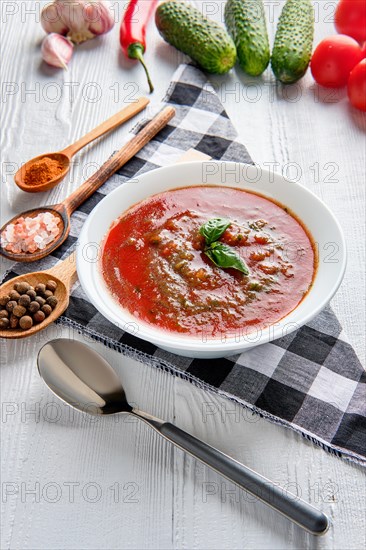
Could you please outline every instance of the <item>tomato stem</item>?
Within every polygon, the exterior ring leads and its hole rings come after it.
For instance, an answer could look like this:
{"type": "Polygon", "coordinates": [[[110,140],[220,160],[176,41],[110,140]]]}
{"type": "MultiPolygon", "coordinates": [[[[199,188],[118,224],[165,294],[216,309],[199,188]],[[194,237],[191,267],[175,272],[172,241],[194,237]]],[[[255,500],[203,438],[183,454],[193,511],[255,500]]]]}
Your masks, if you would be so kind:
{"type": "Polygon", "coordinates": [[[146,65],[144,59],[143,55],[145,50],[142,44],[141,44],[137,42],[132,44],[128,47],[128,55],[131,59],[135,59],[139,61],[142,65],[145,71],[147,79],[149,85],[150,93],[154,92],[154,88],[146,65]]]}

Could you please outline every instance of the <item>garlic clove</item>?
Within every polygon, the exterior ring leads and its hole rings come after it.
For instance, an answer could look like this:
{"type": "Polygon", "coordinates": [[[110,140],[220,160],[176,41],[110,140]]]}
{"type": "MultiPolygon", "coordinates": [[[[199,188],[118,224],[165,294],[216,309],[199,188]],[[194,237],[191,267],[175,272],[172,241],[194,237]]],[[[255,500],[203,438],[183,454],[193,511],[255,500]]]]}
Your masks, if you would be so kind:
{"type": "Polygon", "coordinates": [[[50,33],[52,34],[47,35],[43,41],[41,49],[43,60],[50,65],[54,67],[67,69],[67,65],[72,57],[73,51],[73,44],[65,37],[55,33],[50,33]]]}
{"type": "Polygon", "coordinates": [[[85,10],[85,17],[89,25],[89,30],[96,35],[100,35],[109,32],[113,27],[115,22],[113,16],[112,12],[110,8],[110,3],[103,0],[97,0],[99,1],[90,2],[86,5],[85,10]]]}
{"type": "Polygon", "coordinates": [[[46,5],[43,9],[41,15],[41,23],[44,30],[48,33],[57,33],[62,35],[66,35],[69,29],[69,28],[63,20],[62,18],[63,4],[56,2],[46,5]]]}

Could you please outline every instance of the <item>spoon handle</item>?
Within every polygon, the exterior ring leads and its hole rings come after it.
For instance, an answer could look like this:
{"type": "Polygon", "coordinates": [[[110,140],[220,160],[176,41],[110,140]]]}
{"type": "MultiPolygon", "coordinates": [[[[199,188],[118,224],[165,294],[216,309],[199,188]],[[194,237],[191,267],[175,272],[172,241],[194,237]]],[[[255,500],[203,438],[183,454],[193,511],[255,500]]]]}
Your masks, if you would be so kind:
{"type": "Polygon", "coordinates": [[[172,119],[175,114],[175,109],[172,107],[166,107],[157,115],[136,135],[115,154],[109,159],[83,184],[66,199],[63,203],[70,215],[76,208],[86,200],[104,183],[118,170],[139,151],[172,119]]]}
{"type": "Polygon", "coordinates": [[[61,280],[65,285],[68,291],[70,289],[77,279],[76,260],[76,252],[73,252],[64,260],[55,265],[55,266],[47,271],[47,273],[61,280]]]}
{"type": "Polygon", "coordinates": [[[145,108],[149,104],[150,100],[144,97],[141,97],[135,102],[129,105],[120,111],[81,138],[73,144],[61,151],[61,152],[70,158],[74,156],[77,152],[88,144],[101,136],[117,127],[137,114],[145,108]]]}
{"type": "Polygon", "coordinates": [[[291,520],[309,532],[315,535],[325,534],[329,526],[329,521],[326,515],[299,498],[276,485],[269,480],[225,454],[191,435],[170,423],[162,423],[151,421],[145,417],[145,421],[149,422],[157,431],[167,439],[204,463],[243,489],[247,491],[291,520]]]}

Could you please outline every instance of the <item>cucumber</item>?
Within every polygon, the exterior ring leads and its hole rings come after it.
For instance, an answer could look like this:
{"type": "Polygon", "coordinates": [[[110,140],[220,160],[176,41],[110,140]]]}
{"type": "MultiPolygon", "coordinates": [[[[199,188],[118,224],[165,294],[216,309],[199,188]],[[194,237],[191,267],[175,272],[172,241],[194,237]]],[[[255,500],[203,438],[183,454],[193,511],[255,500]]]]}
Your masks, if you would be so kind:
{"type": "Polygon", "coordinates": [[[271,61],[272,69],[277,79],[285,84],[293,83],[303,77],[308,67],[312,53],[314,29],[314,11],[310,0],[287,0],[280,16],[275,38],[271,61]]]}
{"type": "Polygon", "coordinates": [[[236,48],[231,38],[223,27],[217,23],[204,17],[201,12],[187,3],[180,1],[170,0],[158,6],[155,18],[156,26],[164,40],[192,58],[207,72],[221,74],[228,72],[234,65],[236,61],[236,48]]]}
{"type": "Polygon", "coordinates": [[[237,50],[237,55],[240,66],[244,72],[252,76],[258,76],[263,73],[269,64],[270,56],[270,49],[264,8],[262,0],[227,0],[224,13],[226,26],[229,33],[233,39],[237,50]]]}

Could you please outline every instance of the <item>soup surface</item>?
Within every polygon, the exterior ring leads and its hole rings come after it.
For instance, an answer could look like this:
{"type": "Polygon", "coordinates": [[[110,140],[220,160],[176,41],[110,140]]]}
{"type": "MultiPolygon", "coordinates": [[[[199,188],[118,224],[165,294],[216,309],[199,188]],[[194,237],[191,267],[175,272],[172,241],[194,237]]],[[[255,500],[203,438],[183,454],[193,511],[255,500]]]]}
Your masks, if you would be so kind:
{"type": "Polygon", "coordinates": [[[210,336],[214,338],[240,336],[261,329],[279,321],[298,305],[311,286],[315,271],[314,246],[305,228],[282,206],[257,194],[233,188],[213,186],[197,186],[168,191],[151,197],[133,206],[114,222],[105,239],[101,263],[103,277],[113,297],[137,319],[170,332],[183,333],[200,338],[210,336]],[[249,270],[248,276],[236,269],[219,267],[206,255],[207,243],[199,228],[208,221],[217,217],[226,219],[230,224],[217,241],[224,244],[244,261],[249,270]]]}

